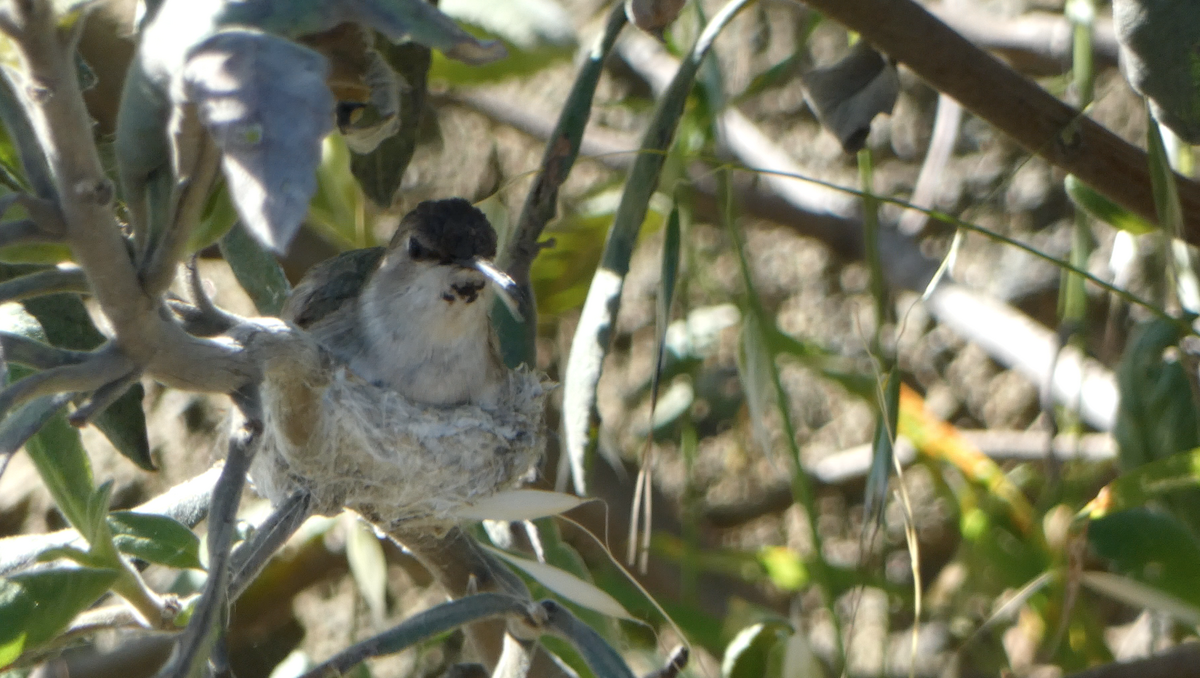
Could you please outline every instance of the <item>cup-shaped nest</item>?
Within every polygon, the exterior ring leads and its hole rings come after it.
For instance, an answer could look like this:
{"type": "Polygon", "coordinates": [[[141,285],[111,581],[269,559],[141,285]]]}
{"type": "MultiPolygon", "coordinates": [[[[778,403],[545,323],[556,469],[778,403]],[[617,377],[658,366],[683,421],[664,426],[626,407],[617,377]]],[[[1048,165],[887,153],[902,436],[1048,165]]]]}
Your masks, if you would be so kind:
{"type": "Polygon", "coordinates": [[[277,504],[301,487],[311,492],[314,511],[325,514],[338,513],[344,506],[360,513],[381,527],[451,524],[457,508],[520,483],[534,472],[545,445],[543,409],[549,386],[537,373],[524,369],[510,371],[498,406],[486,410],[474,405],[430,406],[412,402],[395,391],[368,383],[343,366],[332,364],[311,345],[280,355],[268,364],[261,389],[264,431],[250,474],[258,492],[277,504]]]}

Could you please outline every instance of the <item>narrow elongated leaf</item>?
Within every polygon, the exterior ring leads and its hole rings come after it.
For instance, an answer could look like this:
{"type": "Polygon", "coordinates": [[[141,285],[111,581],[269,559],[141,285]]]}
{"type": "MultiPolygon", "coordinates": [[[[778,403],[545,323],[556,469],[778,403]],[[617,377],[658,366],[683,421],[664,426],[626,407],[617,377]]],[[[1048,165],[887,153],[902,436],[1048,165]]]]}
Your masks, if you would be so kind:
{"type": "Polygon", "coordinates": [[[627,179],[600,265],[595,274],[573,339],[565,373],[563,412],[564,441],[577,493],[586,494],[585,459],[595,402],[595,391],[604,358],[609,349],[624,277],[628,270],[630,257],[665,161],[665,152],[673,138],[698,70],[718,34],[749,0],[731,0],[707,24],[660,100],[642,141],[641,149],[627,179]]]}
{"type": "Polygon", "coordinates": [[[107,591],[117,575],[115,570],[82,568],[54,568],[0,579],[0,627],[0,666],[7,664],[23,651],[37,648],[59,634],[77,614],[90,606],[107,591]]]}
{"type": "Polygon", "coordinates": [[[894,438],[897,434],[897,427],[899,411],[900,376],[898,371],[894,366],[887,378],[880,407],[881,411],[877,416],[873,446],[872,463],[868,476],[864,504],[864,516],[878,527],[882,525],[890,475],[893,467],[894,438]]]}
{"type": "Polygon", "coordinates": [[[570,640],[597,678],[633,678],[633,674],[618,653],[592,628],[578,619],[566,608],[551,599],[539,603],[547,615],[546,625],[562,636],[570,640]]]}
{"type": "Polygon", "coordinates": [[[200,541],[195,533],[177,521],[166,516],[128,511],[114,511],[107,516],[107,523],[113,535],[113,541],[118,550],[127,555],[149,562],[180,569],[202,569],[199,554],[200,541]]]}
{"type": "Polygon", "coordinates": [[[1142,608],[1166,613],[1186,624],[1193,626],[1200,625],[1200,608],[1183,601],[1160,590],[1127,577],[1105,572],[1083,572],[1079,580],[1093,590],[1136,608],[1142,608]]]}
{"type": "Polygon", "coordinates": [[[552,566],[518,557],[501,550],[485,546],[484,548],[523,571],[551,591],[576,604],[616,618],[632,620],[634,619],[617,600],[604,591],[572,574],[552,566]]]}
{"type": "Polygon", "coordinates": [[[737,358],[738,371],[750,416],[752,430],[755,440],[762,452],[771,458],[773,454],[770,429],[768,423],[777,406],[776,391],[774,387],[771,362],[773,358],[765,339],[758,315],[752,311],[743,314],[737,358]]]}
{"type": "Polygon", "coordinates": [[[1123,473],[1099,492],[1096,498],[1081,511],[1095,520],[1111,513],[1145,505],[1148,501],[1179,490],[1200,487],[1200,448],[1186,452],[1178,453],[1137,467],[1123,473]]]}
{"type": "Polygon", "coordinates": [[[500,520],[513,522],[528,520],[534,520],[559,514],[577,507],[586,501],[576,496],[563,493],[529,489],[518,489],[495,494],[455,511],[456,516],[465,520],[500,520]]]}
{"type": "Polygon", "coordinates": [[[0,458],[15,453],[57,413],[59,413],[70,399],[70,394],[56,394],[35,399],[26,403],[6,417],[0,427],[0,458]]]}
{"type": "Polygon", "coordinates": [[[93,526],[89,520],[88,499],[94,493],[91,466],[80,439],[79,431],[68,423],[65,415],[60,411],[50,417],[42,429],[26,443],[25,448],[33,461],[44,483],[68,522],[90,541],[94,533],[93,526]]]}
{"type": "Polygon", "coordinates": [[[316,187],[315,171],[320,160],[321,140],[332,130],[335,101],[325,82],[329,66],[321,54],[283,38],[245,30],[224,30],[201,42],[190,54],[182,73],[186,98],[197,106],[201,119],[222,152],[222,165],[231,197],[248,230],[265,246],[283,252],[300,226],[316,187]]]}
{"type": "Polygon", "coordinates": [[[283,270],[273,255],[252,238],[240,224],[236,224],[220,241],[221,252],[242,287],[250,297],[259,313],[263,315],[278,316],[291,291],[290,285],[283,270]]]}
{"type": "Polygon", "coordinates": [[[722,660],[721,671],[722,678],[756,678],[766,675],[768,663],[768,656],[774,647],[790,635],[792,630],[788,624],[777,621],[759,623],[743,628],[727,646],[722,660]]]}
{"type": "Polygon", "coordinates": [[[1126,210],[1095,190],[1080,181],[1073,175],[1068,175],[1064,181],[1065,190],[1073,202],[1093,217],[1114,227],[1136,235],[1140,235],[1157,231],[1157,226],[1126,210]]]}
{"type": "Polygon", "coordinates": [[[348,515],[347,528],[348,534],[346,555],[357,587],[367,604],[373,619],[377,624],[381,624],[386,614],[386,600],[387,566],[382,547],[372,527],[364,521],[348,515]]]}

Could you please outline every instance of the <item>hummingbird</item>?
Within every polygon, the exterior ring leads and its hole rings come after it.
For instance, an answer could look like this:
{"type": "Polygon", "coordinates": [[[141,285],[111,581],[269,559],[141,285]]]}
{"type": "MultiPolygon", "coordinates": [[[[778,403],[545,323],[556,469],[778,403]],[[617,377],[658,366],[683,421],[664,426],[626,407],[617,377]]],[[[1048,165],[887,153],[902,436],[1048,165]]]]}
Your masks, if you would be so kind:
{"type": "Polygon", "coordinates": [[[486,407],[495,403],[507,375],[489,313],[493,293],[498,295],[516,316],[519,286],[493,263],[497,246],[496,233],[484,214],[463,198],[423,201],[404,217],[387,246],[348,251],[313,267],[295,288],[283,307],[282,318],[311,333],[320,344],[367,381],[394,390],[414,402],[445,406],[472,404],[486,407]]]}

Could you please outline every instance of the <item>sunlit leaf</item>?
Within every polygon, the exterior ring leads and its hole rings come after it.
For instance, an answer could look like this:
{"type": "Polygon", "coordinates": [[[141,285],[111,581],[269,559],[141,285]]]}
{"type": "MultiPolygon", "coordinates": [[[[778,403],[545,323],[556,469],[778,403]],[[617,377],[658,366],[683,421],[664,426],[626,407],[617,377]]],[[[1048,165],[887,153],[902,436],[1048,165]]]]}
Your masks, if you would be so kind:
{"type": "Polygon", "coordinates": [[[181,523],[166,516],[128,511],[114,511],[108,515],[107,522],[112,533],[114,544],[120,552],[145,561],[179,569],[202,569],[199,554],[200,544],[198,536],[181,523]]]}
{"type": "Polygon", "coordinates": [[[1148,0],[1113,0],[1113,18],[1119,45],[1122,71],[1137,91],[1150,100],[1155,118],[1172,129],[1177,135],[1192,144],[1200,144],[1200,24],[1200,6],[1192,2],[1159,2],[1148,0]]]}
{"type": "Polygon", "coordinates": [[[348,534],[346,549],[346,554],[354,580],[376,623],[381,623],[386,615],[387,565],[382,547],[372,527],[364,521],[348,515],[346,523],[348,534]]]}
{"type": "Polygon", "coordinates": [[[214,35],[193,48],[182,73],[187,100],[197,106],[201,119],[222,152],[222,164],[229,192],[245,226],[263,245],[282,252],[300,227],[316,187],[315,171],[321,157],[321,140],[333,129],[334,99],[325,81],[329,66],[322,55],[286,39],[246,30],[225,30],[214,35]]]}
{"type": "Polygon", "coordinates": [[[454,515],[465,520],[496,520],[513,521],[534,520],[563,513],[577,507],[587,501],[574,495],[563,493],[529,489],[516,489],[497,493],[456,510],[454,515]]]}
{"type": "Polygon", "coordinates": [[[1179,490],[1200,487],[1200,448],[1186,452],[1178,453],[1159,460],[1147,463],[1125,472],[1102,489],[1094,500],[1081,511],[1096,519],[1114,512],[1145,505],[1148,501],[1179,490]]]}
{"type": "Polygon", "coordinates": [[[0,580],[0,619],[5,620],[0,626],[0,662],[14,653],[37,648],[53,638],[64,629],[77,614],[92,605],[108,588],[116,578],[117,572],[113,570],[82,568],[55,568],[16,575],[0,580]]]}
{"type": "Polygon", "coordinates": [[[1123,231],[1138,235],[1154,232],[1158,230],[1157,226],[1126,210],[1102,194],[1083,183],[1073,175],[1068,175],[1064,181],[1065,190],[1072,201],[1093,217],[1123,231]]]}
{"type": "Polygon", "coordinates": [[[572,343],[565,371],[563,411],[564,442],[577,494],[586,494],[585,459],[595,402],[595,392],[604,358],[608,352],[624,279],[640,228],[656,188],[665,159],[664,152],[671,143],[699,68],[718,34],[748,0],[732,0],[717,13],[704,29],[661,98],[642,140],[641,149],[628,176],[600,266],[595,273],[572,343]]]}
{"type": "Polygon", "coordinates": [[[1080,581],[1093,590],[1134,607],[1153,610],[1169,614],[1184,623],[1193,626],[1200,625],[1200,609],[1162,591],[1129,578],[1105,572],[1083,572],[1080,577],[1080,581]]]}
{"type": "Polygon", "coordinates": [[[722,678],[760,678],[766,675],[769,655],[778,644],[791,634],[791,626],[783,622],[772,621],[760,623],[741,629],[728,645],[722,658],[721,671],[722,678]]]}
{"type": "Polygon", "coordinates": [[[847,153],[854,153],[864,147],[872,121],[877,115],[891,112],[899,95],[900,81],[896,66],[864,41],[860,40],[846,57],[831,66],[811,70],[802,77],[805,98],[823,126],[835,135],[847,153]]]}
{"type": "Polygon", "coordinates": [[[501,550],[490,547],[483,547],[523,571],[548,589],[577,605],[620,619],[635,619],[612,596],[594,585],[570,573],[552,566],[518,557],[501,550]]]}

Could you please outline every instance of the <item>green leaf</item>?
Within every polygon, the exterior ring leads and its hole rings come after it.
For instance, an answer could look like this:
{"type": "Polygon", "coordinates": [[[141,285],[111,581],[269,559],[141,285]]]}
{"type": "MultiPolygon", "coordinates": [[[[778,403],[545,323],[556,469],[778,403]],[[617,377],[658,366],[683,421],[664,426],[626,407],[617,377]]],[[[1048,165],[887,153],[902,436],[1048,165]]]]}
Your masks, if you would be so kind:
{"type": "Polygon", "coordinates": [[[407,84],[399,89],[399,128],[396,133],[382,142],[371,152],[363,155],[355,154],[351,157],[350,168],[364,194],[380,206],[391,207],[393,199],[415,150],[421,119],[425,106],[427,80],[432,60],[431,51],[426,47],[413,43],[392,45],[377,39],[377,48],[389,67],[407,84]]]}
{"type": "Polygon", "coordinates": [[[211,191],[203,213],[199,222],[190,235],[187,249],[188,253],[195,253],[215,243],[232,229],[238,218],[237,212],[229,196],[228,189],[223,181],[218,181],[216,187],[211,191]]]}
{"type": "Polygon", "coordinates": [[[604,358],[608,352],[624,279],[635,243],[657,185],[665,159],[665,153],[673,138],[698,70],[718,34],[749,0],[731,0],[706,26],[661,98],[642,141],[641,149],[628,176],[614,222],[610,230],[601,263],[594,276],[572,344],[565,372],[563,412],[564,442],[577,493],[586,494],[584,469],[595,402],[595,392],[604,358]]]}
{"type": "Polygon", "coordinates": [[[1195,488],[1200,485],[1200,448],[1188,452],[1178,453],[1159,460],[1147,463],[1123,473],[1115,480],[1108,484],[1098,499],[1089,506],[1090,514],[1093,519],[1118,511],[1142,506],[1152,500],[1182,489],[1195,488]]]}
{"type": "Polygon", "coordinates": [[[79,430],[70,425],[61,411],[50,418],[40,431],[26,442],[25,448],[47,488],[69,523],[88,539],[94,534],[94,526],[90,520],[88,502],[94,492],[91,466],[80,440],[79,430]]]}
{"type": "Polygon", "coordinates": [[[1083,183],[1073,175],[1068,175],[1064,181],[1065,190],[1073,202],[1094,218],[1104,222],[1118,229],[1123,230],[1135,235],[1141,235],[1157,231],[1157,226],[1126,210],[1100,193],[1083,183]]]}
{"type": "MultiPolygon", "coordinates": [[[[104,343],[106,339],[96,328],[79,296],[71,294],[61,294],[25,300],[22,304],[44,329],[44,337],[30,337],[47,341],[55,346],[73,350],[92,350],[104,343]]],[[[156,470],[151,457],[142,402],[145,392],[141,384],[134,384],[130,389],[95,418],[94,423],[122,455],[144,470],[156,470]]]]}
{"type": "Polygon", "coordinates": [[[1144,509],[1132,509],[1115,513],[1090,523],[1087,534],[1089,543],[1098,555],[1109,560],[1113,568],[1119,573],[1176,597],[1196,607],[1200,607],[1200,543],[1180,521],[1167,514],[1144,509]]]}
{"type": "MultiPolygon", "coordinates": [[[[1118,446],[1118,460],[1124,472],[1178,453],[1200,447],[1200,415],[1184,366],[1177,360],[1170,359],[1170,350],[1180,338],[1181,330],[1173,323],[1163,320],[1152,320],[1138,326],[1133,332],[1117,370],[1119,401],[1114,433],[1118,446]]],[[[1200,490],[1190,489],[1172,493],[1167,501],[1181,518],[1195,529],[1200,529],[1200,490]]]]}
{"type": "Polygon", "coordinates": [[[5,620],[0,626],[0,666],[6,665],[14,653],[35,649],[51,640],[66,627],[77,614],[90,606],[106,592],[118,575],[115,570],[82,568],[54,568],[0,579],[0,619],[5,620]]]}
{"type": "Polygon", "coordinates": [[[769,621],[755,624],[742,629],[727,646],[722,660],[721,671],[722,678],[761,678],[767,674],[769,656],[773,649],[791,635],[792,630],[789,624],[778,621],[769,621]]]}
{"type": "Polygon", "coordinates": [[[200,549],[200,539],[183,524],[166,516],[128,511],[114,511],[107,516],[107,524],[113,535],[113,543],[120,552],[145,561],[179,569],[202,569],[199,553],[200,549]]]}
{"type": "Polygon", "coordinates": [[[70,399],[70,394],[56,394],[35,399],[24,404],[6,417],[0,425],[0,457],[14,454],[56,414],[60,412],[70,399]]]}
{"type": "Polygon", "coordinates": [[[775,586],[784,591],[799,591],[809,583],[809,573],[801,556],[795,550],[781,546],[768,546],[762,548],[758,555],[759,561],[775,586]]]}
{"type": "Polygon", "coordinates": [[[100,485],[87,499],[86,512],[87,530],[79,530],[89,542],[93,544],[99,539],[111,540],[111,534],[106,532],[105,527],[114,481],[108,480],[100,485]]]}
{"type": "Polygon", "coordinates": [[[251,298],[260,314],[267,316],[278,316],[291,290],[288,280],[277,260],[246,232],[241,225],[237,224],[219,241],[222,254],[230,266],[239,283],[251,298]]]}

